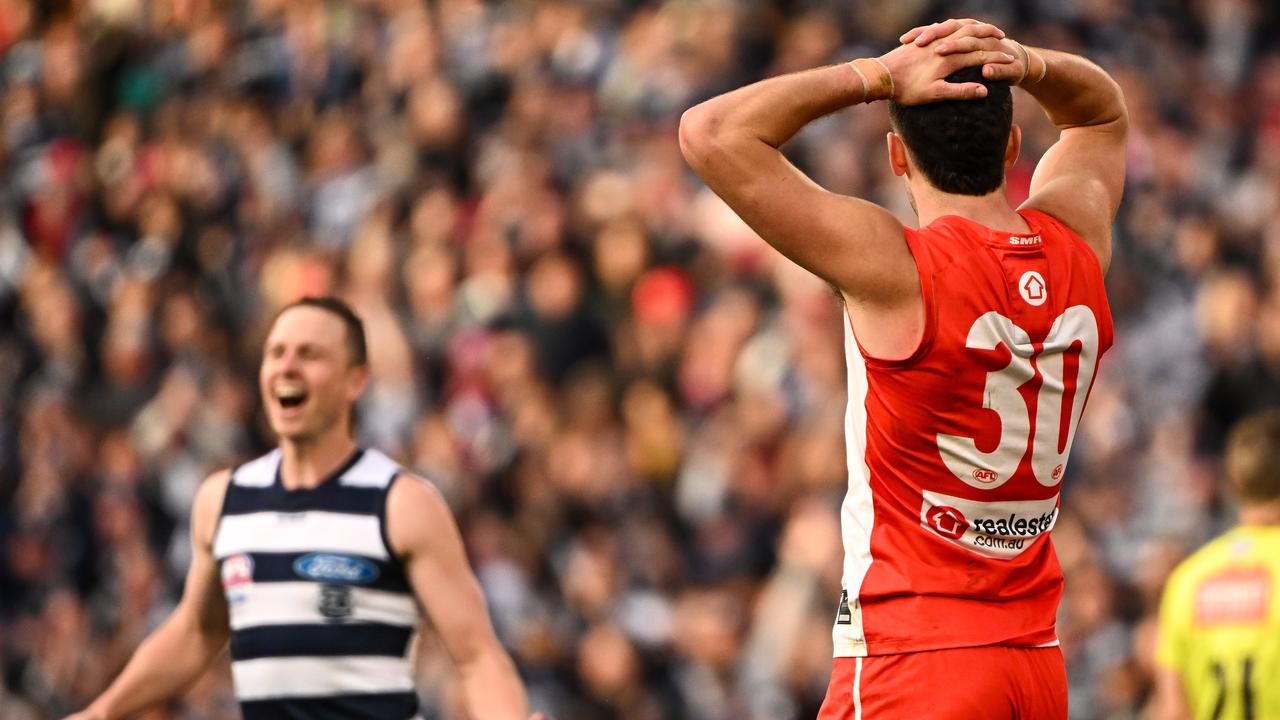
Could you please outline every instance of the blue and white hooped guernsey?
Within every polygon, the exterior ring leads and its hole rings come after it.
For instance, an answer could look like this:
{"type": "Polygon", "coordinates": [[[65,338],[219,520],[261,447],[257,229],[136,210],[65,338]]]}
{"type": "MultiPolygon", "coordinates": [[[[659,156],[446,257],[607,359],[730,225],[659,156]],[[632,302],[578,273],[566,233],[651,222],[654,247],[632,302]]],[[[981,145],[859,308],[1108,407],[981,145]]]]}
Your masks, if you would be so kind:
{"type": "Polygon", "coordinates": [[[307,719],[408,720],[419,712],[408,651],[421,615],[406,575],[390,549],[385,528],[386,497],[391,484],[402,468],[377,450],[358,450],[345,465],[314,489],[287,491],[281,483],[279,449],[235,469],[228,487],[213,545],[230,614],[232,673],[244,720],[307,719]]]}

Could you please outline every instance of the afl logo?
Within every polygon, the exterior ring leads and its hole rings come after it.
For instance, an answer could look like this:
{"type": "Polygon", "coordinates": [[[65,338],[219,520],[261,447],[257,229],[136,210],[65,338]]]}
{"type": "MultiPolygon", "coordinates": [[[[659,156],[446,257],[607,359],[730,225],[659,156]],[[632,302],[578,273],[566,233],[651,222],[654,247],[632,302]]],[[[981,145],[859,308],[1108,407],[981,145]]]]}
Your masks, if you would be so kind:
{"type": "Polygon", "coordinates": [[[221,578],[224,589],[229,590],[242,585],[252,583],[254,563],[251,557],[246,554],[237,554],[226,558],[222,561],[221,578]]]}
{"type": "Polygon", "coordinates": [[[954,508],[945,506],[935,506],[926,513],[926,522],[939,534],[953,540],[961,539],[970,526],[963,514],[954,508]]]}
{"type": "Polygon", "coordinates": [[[988,484],[995,482],[999,479],[998,473],[989,469],[975,468],[972,473],[972,477],[977,481],[981,483],[988,484]]]}
{"type": "Polygon", "coordinates": [[[379,569],[371,561],[356,557],[325,553],[314,553],[303,556],[294,562],[293,569],[297,575],[318,582],[364,585],[371,583],[379,577],[379,569]]]}

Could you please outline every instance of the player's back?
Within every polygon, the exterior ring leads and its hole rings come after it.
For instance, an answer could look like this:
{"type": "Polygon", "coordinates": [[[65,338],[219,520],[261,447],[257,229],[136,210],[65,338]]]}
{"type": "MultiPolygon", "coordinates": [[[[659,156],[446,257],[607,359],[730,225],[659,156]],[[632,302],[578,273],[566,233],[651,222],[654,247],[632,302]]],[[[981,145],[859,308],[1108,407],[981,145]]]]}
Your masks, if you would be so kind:
{"type": "Polygon", "coordinates": [[[1178,566],[1170,578],[1161,604],[1159,663],[1179,673],[1193,716],[1198,719],[1232,720],[1280,718],[1280,550],[1280,526],[1245,526],[1236,528],[1206,545],[1178,566]]]}
{"type": "Polygon", "coordinates": [[[1057,644],[1054,621],[1063,578],[1047,534],[1057,517],[1059,490],[1073,436],[1102,353],[1112,344],[1112,329],[1100,265],[1092,250],[1069,228],[1042,212],[1021,211],[1032,231],[1026,233],[999,232],[958,216],[947,216],[918,231],[908,229],[905,237],[918,267],[925,310],[925,329],[914,354],[901,360],[876,359],[863,352],[846,322],[850,402],[846,425],[850,486],[843,510],[846,597],[833,635],[837,657],[986,645],[1040,646],[1057,644]]]}

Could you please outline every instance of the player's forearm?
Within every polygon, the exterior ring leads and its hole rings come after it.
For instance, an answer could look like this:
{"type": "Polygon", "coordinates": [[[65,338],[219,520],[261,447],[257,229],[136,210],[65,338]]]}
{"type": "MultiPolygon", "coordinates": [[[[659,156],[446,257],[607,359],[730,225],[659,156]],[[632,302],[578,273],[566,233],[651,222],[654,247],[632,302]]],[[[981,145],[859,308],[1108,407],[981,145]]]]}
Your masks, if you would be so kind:
{"type": "Polygon", "coordinates": [[[845,64],[823,67],[762,80],[708,100],[686,111],[681,119],[680,142],[686,149],[703,150],[709,145],[746,142],[762,142],[774,148],[779,147],[796,134],[807,123],[840,109],[863,101],[865,94],[863,84],[853,69],[845,64]]]}
{"type": "Polygon", "coordinates": [[[471,717],[498,720],[529,720],[528,703],[523,685],[510,658],[502,648],[495,647],[458,666],[468,710],[471,717]]]}
{"type": "Polygon", "coordinates": [[[86,714],[95,720],[117,720],[130,717],[145,709],[179,694],[192,684],[209,665],[226,644],[226,635],[215,631],[201,631],[188,619],[175,614],[143,641],[120,675],[102,695],[91,705],[86,714]]]}
{"type": "Polygon", "coordinates": [[[1052,122],[1061,129],[1111,125],[1122,131],[1127,128],[1127,113],[1120,88],[1108,74],[1094,63],[1080,56],[1062,52],[1028,47],[1031,63],[1027,76],[1020,86],[1031,94],[1044,109],[1052,122]]]}

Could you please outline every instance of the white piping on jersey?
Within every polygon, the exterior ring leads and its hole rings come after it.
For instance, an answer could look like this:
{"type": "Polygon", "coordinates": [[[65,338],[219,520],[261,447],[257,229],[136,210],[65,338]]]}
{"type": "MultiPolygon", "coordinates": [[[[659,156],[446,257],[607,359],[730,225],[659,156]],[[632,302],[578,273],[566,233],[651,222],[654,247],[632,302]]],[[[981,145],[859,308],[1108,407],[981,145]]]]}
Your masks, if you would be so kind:
{"type": "Polygon", "coordinates": [[[853,685],[853,690],[854,720],[862,720],[862,707],[860,695],[860,684],[864,658],[858,656],[855,660],[855,673],[853,685]]]}
{"type": "Polygon", "coordinates": [[[857,346],[848,316],[842,319],[848,382],[848,402],[845,421],[846,459],[848,470],[848,490],[841,509],[841,525],[845,556],[842,584],[847,593],[851,620],[849,625],[836,624],[833,629],[833,650],[836,657],[858,657],[867,655],[861,604],[859,599],[861,586],[873,560],[871,553],[871,535],[874,522],[874,510],[869,467],[866,460],[867,440],[867,421],[866,402],[868,384],[866,364],[857,346]]]}

